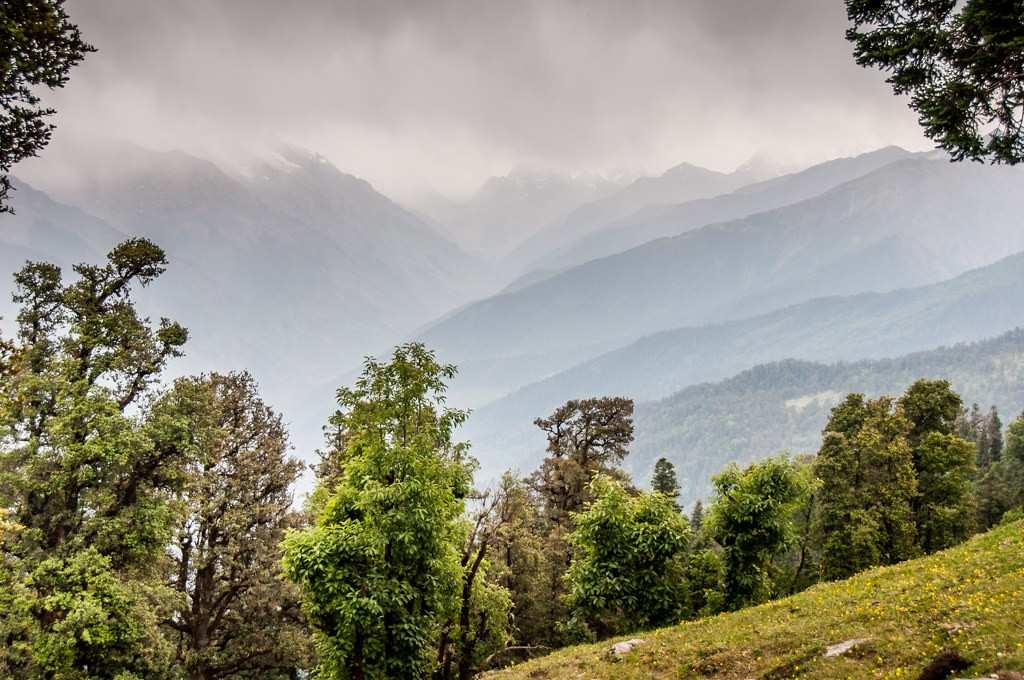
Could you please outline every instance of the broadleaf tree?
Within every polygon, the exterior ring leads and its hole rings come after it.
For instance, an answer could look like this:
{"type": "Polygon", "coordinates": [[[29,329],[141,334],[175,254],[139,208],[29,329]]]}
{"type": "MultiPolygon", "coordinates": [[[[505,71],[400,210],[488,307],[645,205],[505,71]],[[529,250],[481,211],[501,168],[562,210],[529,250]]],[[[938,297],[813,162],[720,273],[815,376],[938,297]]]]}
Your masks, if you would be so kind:
{"type": "Polygon", "coordinates": [[[188,461],[186,486],[175,496],[182,510],[167,557],[167,584],[177,594],[172,612],[162,621],[166,636],[174,643],[176,664],[190,680],[213,680],[226,677],[290,678],[310,665],[309,636],[301,616],[298,589],[284,578],[279,545],[287,529],[302,526],[302,516],[292,508],[292,488],[303,466],[288,454],[288,437],[281,417],[261,400],[254,379],[246,372],[180,379],[153,407],[156,412],[187,419],[194,444],[188,461]]]}
{"type": "Polygon", "coordinates": [[[418,678],[430,676],[437,662],[437,646],[444,624],[452,619],[458,605],[463,573],[459,560],[465,527],[462,516],[472,474],[465,446],[454,441],[455,428],[464,421],[467,413],[445,406],[446,381],[455,375],[454,367],[442,364],[423,345],[412,343],[396,348],[387,363],[368,358],[355,386],[338,390],[338,410],[331,419],[339,449],[327,453],[337,461],[320,468],[331,470],[329,484],[316,499],[314,526],[287,535],[284,548],[285,571],[303,592],[305,613],[315,632],[320,676],[339,678],[418,678]]]}
{"type": "Polygon", "coordinates": [[[157,280],[167,264],[162,250],[146,240],[125,241],[112,250],[105,265],[76,265],[77,280],[66,284],[58,266],[30,262],[16,276],[17,334],[0,355],[0,503],[11,526],[1,543],[5,588],[0,589],[0,671],[18,677],[133,677],[158,677],[169,668],[155,613],[164,604],[155,570],[177,515],[172,495],[182,486],[191,436],[184,419],[152,416],[145,408],[167,360],[179,355],[188,335],[182,326],[164,319],[155,325],[136,311],[132,290],[157,280]]]}
{"type": "Polygon", "coordinates": [[[583,511],[575,515],[575,528],[570,538],[576,552],[566,575],[571,628],[601,638],[627,631],[674,623],[684,617],[687,593],[684,579],[686,550],[690,536],[688,522],[677,510],[669,497],[659,493],[630,493],[621,483],[600,475],[592,483],[593,502],[583,511]]]}
{"type": "Polygon", "coordinates": [[[714,477],[716,494],[707,521],[710,534],[723,549],[725,607],[734,609],[762,602],[773,596],[771,564],[774,558],[788,547],[793,537],[793,510],[810,488],[809,472],[785,457],[776,457],[751,465],[744,469],[732,464],[714,477]]]}

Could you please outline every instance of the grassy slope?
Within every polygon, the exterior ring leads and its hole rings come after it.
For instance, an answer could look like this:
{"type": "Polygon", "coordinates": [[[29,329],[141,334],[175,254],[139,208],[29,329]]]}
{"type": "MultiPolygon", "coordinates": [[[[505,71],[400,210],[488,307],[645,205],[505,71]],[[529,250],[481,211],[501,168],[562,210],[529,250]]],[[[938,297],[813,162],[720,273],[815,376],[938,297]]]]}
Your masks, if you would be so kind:
{"type": "Polygon", "coordinates": [[[954,648],[975,665],[958,676],[973,677],[1001,670],[1024,670],[1024,521],[995,529],[949,551],[890,567],[875,569],[842,582],[819,585],[803,593],[765,605],[638,635],[647,641],[619,662],[611,662],[606,654],[611,642],[569,648],[538,660],[489,675],[494,678],[613,678],[620,680],[631,678],[915,678],[941,649],[954,648]],[[825,646],[853,638],[871,639],[843,657],[823,658],[825,646]]]}

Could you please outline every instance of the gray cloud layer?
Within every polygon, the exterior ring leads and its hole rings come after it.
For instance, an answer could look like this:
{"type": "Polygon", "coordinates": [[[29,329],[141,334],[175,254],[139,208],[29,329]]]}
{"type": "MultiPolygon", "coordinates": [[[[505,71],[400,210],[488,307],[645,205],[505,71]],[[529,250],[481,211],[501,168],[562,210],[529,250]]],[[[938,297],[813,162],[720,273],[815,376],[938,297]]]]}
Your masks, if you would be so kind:
{"type": "Polygon", "coordinates": [[[486,174],[500,174],[519,164],[568,171],[659,171],[683,160],[726,170],[760,148],[796,160],[816,159],[893,143],[922,148],[923,140],[905,103],[893,97],[879,74],[856,67],[844,38],[843,0],[464,0],[347,2],[334,0],[68,0],[67,9],[99,51],[75,72],[68,87],[51,98],[62,110],[59,122],[77,134],[94,132],[124,136],[147,145],[223,152],[274,137],[319,150],[343,169],[364,176],[384,190],[403,195],[433,189],[451,192],[471,190],[486,174]]]}

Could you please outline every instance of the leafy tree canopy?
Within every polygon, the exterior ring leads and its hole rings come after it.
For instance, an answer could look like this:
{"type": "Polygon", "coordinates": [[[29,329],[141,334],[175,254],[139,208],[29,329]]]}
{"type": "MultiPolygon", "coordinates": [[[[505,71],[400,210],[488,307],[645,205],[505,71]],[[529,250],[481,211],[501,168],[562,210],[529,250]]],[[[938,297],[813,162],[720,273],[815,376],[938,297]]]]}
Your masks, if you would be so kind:
{"type": "Polygon", "coordinates": [[[146,240],[129,240],[113,249],[105,265],[78,265],[76,282],[64,283],[60,269],[47,263],[30,263],[17,274],[15,301],[21,304],[16,337],[0,351],[0,499],[9,526],[4,530],[0,558],[5,584],[0,589],[0,669],[19,677],[85,677],[86,669],[96,677],[157,677],[170,666],[160,660],[165,651],[153,612],[161,606],[154,569],[169,537],[176,512],[170,496],[182,486],[190,441],[187,421],[176,416],[146,412],[146,401],[167,360],[179,354],[188,334],[182,327],[165,319],[155,325],[137,313],[132,298],[132,288],[150,283],[162,273],[166,262],[163,251],[146,240]]]}
{"type": "Polygon", "coordinates": [[[793,534],[792,512],[796,504],[810,489],[810,469],[801,467],[784,457],[776,457],[741,469],[735,465],[729,466],[714,478],[716,497],[708,518],[709,532],[724,549],[726,606],[733,609],[764,601],[772,595],[770,566],[773,558],[788,546],[793,534]]]}
{"type": "Polygon", "coordinates": [[[420,344],[399,346],[386,364],[369,358],[355,386],[338,390],[339,409],[330,421],[337,431],[333,439],[343,447],[327,454],[329,474],[313,503],[317,514],[313,528],[291,533],[285,541],[284,570],[303,590],[306,614],[316,633],[322,675],[339,678],[413,678],[429,676],[436,661],[436,647],[443,625],[455,615],[463,575],[459,548],[464,544],[463,503],[471,478],[464,445],[453,442],[454,430],[467,414],[444,406],[445,381],[454,376],[455,368],[438,363],[434,355],[420,344]]]}
{"type": "Polygon", "coordinates": [[[187,420],[194,445],[186,468],[187,482],[175,498],[182,510],[167,557],[166,579],[177,596],[173,611],[163,622],[165,633],[176,649],[175,659],[191,680],[207,680],[251,674],[270,680],[290,678],[297,669],[309,668],[310,639],[300,614],[297,588],[283,579],[278,548],[286,529],[302,525],[300,514],[292,509],[292,488],[303,465],[288,455],[288,437],[280,415],[263,403],[253,379],[248,373],[182,378],[153,406],[155,411],[187,420]]]}
{"type": "Polygon", "coordinates": [[[688,524],[667,497],[661,494],[630,494],[620,483],[600,475],[592,485],[595,500],[585,511],[577,514],[571,540],[577,552],[566,575],[569,586],[568,598],[573,620],[570,625],[583,626],[601,638],[625,631],[673,623],[682,617],[686,599],[685,585],[683,581],[684,556],[690,533],[688,524]]]}

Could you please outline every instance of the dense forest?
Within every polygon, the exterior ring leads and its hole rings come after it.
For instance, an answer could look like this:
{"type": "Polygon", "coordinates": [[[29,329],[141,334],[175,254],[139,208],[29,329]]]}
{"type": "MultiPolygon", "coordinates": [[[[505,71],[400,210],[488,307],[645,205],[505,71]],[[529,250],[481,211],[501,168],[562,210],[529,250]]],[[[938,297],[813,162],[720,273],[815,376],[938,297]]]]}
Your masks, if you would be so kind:
{"type": "Polygon", "coordinates": [[[70,281],[51,263],[29,263],[16,276],[17,331],[0,353],[1,495],[3,499],[1,669],[14,677],[296,677],[312,669],[329,677],[463,677],[561,646],[749,606],[829,580],[947,548],[1019,513],[1024,501],[1024,414],[1004,426],[996,409],[967,408],[947,380],[916,380],[898,397],[847,394],[832,408],[817,456],[770,458],[717,472],[709,501],[684,514],[674,465],[660,458],[651,480],[634,480],[623,470],[634,436],[634,402],[621,396],[572,400],[535,422],[548,441],[547,458],[525,478],[508,473],[494,489],[473,488],[473,453],[456,432],[468,413],[446,405],[446,385],[457,373],[421,344],[402,345],[385,360],[369,359],[354,385],[340,388],[316,471],[316,489],[301,509],[293,508],[292,487],[302,466],[288,454],[288,431],[247,374],[203,375],[160,386],[164,367],[183,351],[189,333],[170,319],[151,322],[135,309],[134,289],[158,282],[168,263],[160,247],[141,239],[117,245],[104,264],[80,264],[70,281]]]}
{"type": "MultiPolygon", "coordinates": [[[[1017,549],[1024,510],[1024,331],[1018,326],[1021,249],[1019,174],[992,167],[964,175],[953,161],[1024,162],[1024,11],[1005,1],[845,0],[856,63],[881,69],[944,155],[887,149],[764,180],[753,163],[726,174],[683,164],[644,182],[540,183],[553,199],[528,211],[564,227],[547,248],[542,229],[509,234],[515,216],[456,211],[459,229],[494,222],[486,238],[512,260],[540,255],[547,268],[524,271],[499,294],[476,302],[468,283],[494,274],[419,218],[316,155],[290,151],[243,182],[185,153],[156,154],[200,201],[168,201],[162,184],[97,172],[84,201],[122,226],[147,212],[152,230],[180,231],[182,213],[195,228],[174,244],[187,254],[221,256],[232,300],[266,296],[291,319],[313,315],[321,332],[304,339],[304,368],[282,382],[321,381],[335,356],[402,331],[411,337],[333,385],[335,398],[297,415],[300,421],[328,411],[313,465],[284,414],[248,370],[180,371],[194,334],[172,316],[149,317],[152,299],[178,304],[214,325],[216,285],[188,289],[158,240],[126,233],[11,178],[12,167],[48,146],[54,126],[38,90],[64,87],[70,70],[93,51],[58,0],[0,0],[0,214],[28,208],[0,260],[20,262],[13,279],[14,314],[0,339],[0,676],[31,680],[293,680],[311,678],[464,680],[571,646],[689,622],[721,621],[774,601],[805,620],[859,601],[835,587],[866,578],[937,602],[984,593],[987,567],[1020,570],[998,553],[1017,549]],[[464,438],[470,411],[449,397],[461,351],[475,369],[501,358],[488,390],[510,396],[514,439],[527,428],[546,445],[539,459],[504,458],[464,438]],[[102,241],[107,256],[75,264],[22,257],[48,247],[65,259],[102,241]],[[973,569],[963,590],[948,585],[963,576],[936,559],[950,556],[973,569]],[[67,240],[55,221],[70,218],[89,239],[67,240]],[[505,464],[497,481],[481,474],[480,456],[505,464]],[[565,400],[601,372],[606,386],[565,400]],[[234,242],[207,238],[225,223],[234,242]],[[160,288],[176,288],[168,298],[144,298],[160,288]],[[268,211],[287,229],[265,229],[268,211]]],[[[252,345],[263,355],[296,336],[293,328],[268,326],[239,306],[217,331],[231,336],[215,357],[252,345]]],[[[1001,628],[1019,626],[1019,591],[1001,583],[997,598],[978,604],[1001,628]]],[[[955,649],[942,649],[920,678],[943,678],[972,666],[955,649]]],[[[154,155],[118,146],[107,155],[144,166],[154,155]]],[[[714,675],[716,648],[699,648],[701,675],[714,675]]],[[[796,661],[772,667],[765,679],[800,675],[796,661]]],[[[946,641],[978,624],[942,623],[946,641]]]]}

